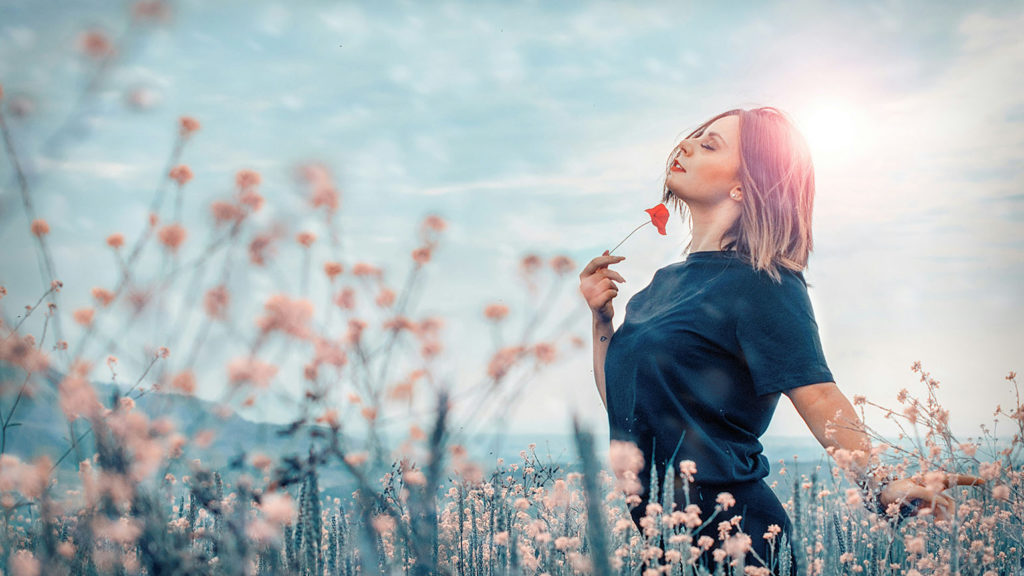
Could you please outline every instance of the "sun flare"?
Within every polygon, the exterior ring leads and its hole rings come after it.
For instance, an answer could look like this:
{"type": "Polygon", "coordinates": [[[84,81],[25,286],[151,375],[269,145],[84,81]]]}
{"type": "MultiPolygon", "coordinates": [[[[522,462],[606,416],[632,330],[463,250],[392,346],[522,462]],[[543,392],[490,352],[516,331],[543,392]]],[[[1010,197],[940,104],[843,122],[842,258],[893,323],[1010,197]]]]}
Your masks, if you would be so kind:
{"type": "Polygon", "coordinates": [[[831,101],[831,102],[814,105],[798,117],[798,123],[807,141],[816,164],[840,164],[847,161],[861,150],[866,130],[865,118],[855,106],[845,102],[831,101]]]}

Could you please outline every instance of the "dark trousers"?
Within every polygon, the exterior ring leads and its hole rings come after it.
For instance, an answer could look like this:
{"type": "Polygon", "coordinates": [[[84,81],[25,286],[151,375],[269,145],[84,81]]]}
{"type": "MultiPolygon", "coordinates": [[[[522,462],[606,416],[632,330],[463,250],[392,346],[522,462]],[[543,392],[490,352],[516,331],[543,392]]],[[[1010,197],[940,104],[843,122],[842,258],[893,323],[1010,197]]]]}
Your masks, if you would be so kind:
{"type": "MultiPolygon", "coordinates": [[[[788,541],[792,536],[792,525],[788,516],[777,496],[763,479],[749,482],[728,484],[689,484],[689,504],[695,504],[701,508],[701,521],[707,521],[715,511],[717,495],[722,492],[729,492],[733,497],[736,503],[727,510],[720,511],[711,522],[700,531],[694,532],[692,546],[705,534],[715,540],[715,544],[698,560],[713,563],[712,551],[724,543],[718,539],[718,523],[728,521],[735,515],[741,516],[738,528],[751,537],[751,549],[758,554],[775,574],[779,574],[781,557],[786,554],[790,569],[786,576],[796,574],[795,563],[791,548],[782,549],[781,540],[784,533],[788,541]],[[782,530],[775,538],[775,550],[773,554],[771,544],[763,537],[772,523],[778,525],[782,530]]],[[[684,510],[687,504],[687,490],[677,483],[674,497],[677,509],[684,510]]],[[[634,522],[643,535],[640,520],[646,513],[646,500],[631,511],[634,522]]],[[[745,560],[746,566],[763,566],[749,551],[745,560]]],[[[735,534],[738,530],[734,526],[729,534],[735,534]]],[[[689,557],[684,553],[684,561],[689,557]]]]}

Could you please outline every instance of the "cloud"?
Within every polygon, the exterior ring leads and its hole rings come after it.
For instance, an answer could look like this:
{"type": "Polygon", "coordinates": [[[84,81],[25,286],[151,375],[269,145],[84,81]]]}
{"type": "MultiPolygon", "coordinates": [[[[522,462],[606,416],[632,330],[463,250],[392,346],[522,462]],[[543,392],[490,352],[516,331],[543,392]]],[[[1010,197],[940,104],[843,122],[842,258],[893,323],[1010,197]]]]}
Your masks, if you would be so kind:
{"type": "Polygon", "coordinates": [[[37,162],[40,170],[51,170],[73,174],[92,176],[105,179],[129,182],[152,172],[150,167],[134,163],[116,162],[55,160],[44,157],[40,157],[37,162]]]}

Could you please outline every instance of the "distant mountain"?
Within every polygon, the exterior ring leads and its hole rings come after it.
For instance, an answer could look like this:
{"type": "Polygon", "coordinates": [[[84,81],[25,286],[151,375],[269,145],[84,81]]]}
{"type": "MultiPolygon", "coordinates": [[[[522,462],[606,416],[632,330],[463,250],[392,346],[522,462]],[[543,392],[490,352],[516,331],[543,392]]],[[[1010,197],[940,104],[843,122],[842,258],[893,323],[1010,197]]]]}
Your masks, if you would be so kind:
{"type": "MultiPolygon", "coordinates": [[[[216,404],[191,396],[151,391],[136,399],[136,409],[151,419],[166,417],[191,441],[206,429],[215,433],[208,446],[201,448],[190,442],[183,458],[171,465],[167,471],[179,477],[189,473],[188,463],[197,458],[222,474],[229,483],[243,472],[258,480],[264,475],[250,466],[252,453],[259,452],[276,459],[289,455],[301,458],[308,454],[311,431],[319,427],[302,425],[292,434],[286,434],[287,425],[248,420],[234,413],[224,418],[218,415],[216,404]]],[[[56,390],[62,375],[54,372],[48,375],[33,396],[22,397],[12,419],[15,425],[7,430],[5,451],[27,461],[46,454],[55,463],[69,449],[69,427],[60,407],[56,390]]],[[[463,442],[470,458],[488,469],[493,469],[499,456],[508,464],[520,461],[520,453],[534,443],[537,457],[543,462],[557,465],[566,471],[579,469],[579,459],[573,437],[567,433],[483,433],[463,442]]],[[[809,474],[820,464],[819,478],[827,478],[833,460],[809,433],[805,436],[764,436],[761,443],[772,470],[767,482],[791,483],[800,474],[809,474]],[[780,460],[786,461],[787,477],[779,477],[780,460]]],[[[320,485],[326,495],[339,496],[351,494],[355,487],[340,465],[320,466],[320,485]]],[[[79,460],[93,456],[94,448],[91,434],[86,433],[79,445],[78,455],[73,452],[64,459],[57,473],[61,485],[75,486],[79,460]]],[[[0,364],[0,382],[4,382],[0,408],[5,418],[11,409],[20,383],[19,372],[0,364]]],[[[111,406],[114,398],[124,394],[127,389],[110,383],[93,383],[102,404],[111,406]]],[[[604,440],[598,437],[596,455],[606,468],[610,471],[604,440]]],[[[88,424],[80,418],[74,425],[76,436],[88,430],[88,424]]],[[[363,440],[348,438],[356,445],[363,440]]]]}

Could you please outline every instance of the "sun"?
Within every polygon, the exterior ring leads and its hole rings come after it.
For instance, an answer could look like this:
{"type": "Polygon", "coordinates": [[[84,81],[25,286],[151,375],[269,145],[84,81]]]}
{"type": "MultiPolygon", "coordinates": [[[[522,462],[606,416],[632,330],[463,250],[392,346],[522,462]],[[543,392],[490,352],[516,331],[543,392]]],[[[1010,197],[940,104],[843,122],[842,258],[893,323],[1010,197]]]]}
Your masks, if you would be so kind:
{"type": "Polygon", "coordinates": [[[798,116],[797,122],[807,141],[815,164],[843,164],[850,161],[861,151],[866,140],[866,119],[857,107],[842,101],[830,100],[809,106],[807,110],[798,116]]]}

